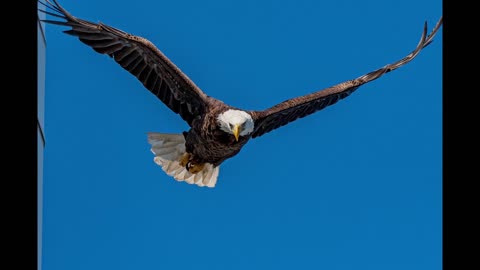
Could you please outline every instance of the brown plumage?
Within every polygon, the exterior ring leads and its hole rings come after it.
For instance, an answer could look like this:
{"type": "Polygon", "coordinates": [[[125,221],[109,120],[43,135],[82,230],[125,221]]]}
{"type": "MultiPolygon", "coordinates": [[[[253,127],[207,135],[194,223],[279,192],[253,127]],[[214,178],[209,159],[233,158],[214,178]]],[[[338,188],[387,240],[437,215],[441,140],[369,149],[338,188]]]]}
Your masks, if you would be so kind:
{"type": "Polygon", "coordinates": [[[204,186],[214,187],[218,173],[218,166],[227,159],[237,154],[250,138],[258,137],[298,119],[314,113],[350,95],[362,85],[374,80],[406,64],[416,57],[421,50],[431,43],[442,22],[442,17],[428,36],[426,23],[419,43],[412,52],[400,60],[359,77],[307,95],[289,99],[263,111],[242,110],[228,105],[221,101],[208,96],[158,49],[150,41],[101,23],[94,23],[74,17],[59,5],[57,1],[45,0],[46,3],[39,2],[47,7],[47,14],[62,19],[62,21],[44,20],[48,23],[72,27],[64,32],[75,37],[99,53],[108,55],[122,67],[133,75],[150,91],[174,112],[180,115],[192,129],[180,135],[153,133],[149,134],[149,141],[152,145],[152,150],[156,156],[155,160],[166,172],[177,180],[204,186]]]}

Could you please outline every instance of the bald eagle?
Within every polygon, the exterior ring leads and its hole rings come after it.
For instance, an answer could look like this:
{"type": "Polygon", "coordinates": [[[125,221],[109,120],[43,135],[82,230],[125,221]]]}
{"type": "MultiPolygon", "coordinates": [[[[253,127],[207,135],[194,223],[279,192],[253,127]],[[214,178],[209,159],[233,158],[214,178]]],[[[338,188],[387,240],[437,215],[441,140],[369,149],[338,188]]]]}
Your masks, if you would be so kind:
{"type": "Polygon", "coordinates": [[[298,119],[314,113],[350,95],[361,86],[382,76],[406,64],[416,57],[421,50],[431,43],[442,22],[442,16],[428,36],[426,22],[421,38],[415,49],[401,60],[387,65],[354,79],[302,96],[289,99],[263,111],[245,110],[230,106],[219,100],[208,96],[153,44],[145,38],[136,36],[102,23],[95,23],[74,17],[54,0],[39,2],[48,8],[43,12],[63,20],[42,20],[48,23],[71,27],[65,33],[74,36],[100,54],[108,55],[123,68],[136,77],[145,87],[188,124],[191,129],[181,134],[148,133],[148,141],[155,156],[154,161],[169,175],[178,181],[182,181],[200,186],[214,187],[219,173],[219,167],[225,160],[235,156],[250,139],[258,137],[298,119]]]}

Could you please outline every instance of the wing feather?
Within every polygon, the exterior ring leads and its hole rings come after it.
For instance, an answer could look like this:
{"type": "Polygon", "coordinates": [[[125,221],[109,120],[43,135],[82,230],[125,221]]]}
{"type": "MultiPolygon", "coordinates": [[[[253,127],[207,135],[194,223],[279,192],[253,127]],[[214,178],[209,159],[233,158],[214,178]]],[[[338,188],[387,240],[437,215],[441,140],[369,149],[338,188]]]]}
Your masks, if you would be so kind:
{"type": "Polygon", "coordinates": [[[105,54],[111,57],[123,68],[133,75],[150,91],[164,103],[173,111],[181,116],[190,126],[194,118],[204,113],[206,109],[208,99],[206,95],[177,67],[157,48],[149,41],[141,37],[132,35],[123,31],[101,23],[95,23],[80,19],[73,16],[58,4],[57,0],[45,0],[47,3],[38,2],[47,7],[49,11],[39,10],[54,17],[65,20],[66,21],[46,20],[43,22],[71,27],[72,28],[63,32],[65,33],[74,36],[100,54],[105,54]]]}
{"type": "Polygon", "coordinates": [[[255,128],[252,134],[252,138],[260,136],[305,116],[309,115],[336,103],[340,100],[347,97],[362,85],[379,78],[385,74],[394,70],[406,64],[416,57],[420,51],[432,42],[435,35],[442,23],[443,18],[441,17],[429,35],[427,37],[427,24],[425,21],[423,32],[420,41],[415,49],[405,57],[398,61],[371,72],[352,80],[346,81],[328,88],[303,96],[287,100],[276,105],[268,109],[261,111],[250,111],[255,123],[255,128]]]}

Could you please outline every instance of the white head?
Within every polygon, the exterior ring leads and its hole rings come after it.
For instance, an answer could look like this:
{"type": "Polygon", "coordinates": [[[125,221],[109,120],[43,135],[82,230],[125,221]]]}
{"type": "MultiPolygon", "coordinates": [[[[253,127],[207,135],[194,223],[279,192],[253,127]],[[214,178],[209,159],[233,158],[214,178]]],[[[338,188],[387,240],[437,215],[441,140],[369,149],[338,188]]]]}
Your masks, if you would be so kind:
{"type": "Polygon", "coordinates": [[[234,135],[237,141],[238,141],[239,136],[244,136],[249,134],[253,132],[254,127],[254,123],[252,117],[248,113],[238,110],[230,109],[220,114],[217,118],[217,122],[220,127],[220,129],[230,134],[234,135]]]}

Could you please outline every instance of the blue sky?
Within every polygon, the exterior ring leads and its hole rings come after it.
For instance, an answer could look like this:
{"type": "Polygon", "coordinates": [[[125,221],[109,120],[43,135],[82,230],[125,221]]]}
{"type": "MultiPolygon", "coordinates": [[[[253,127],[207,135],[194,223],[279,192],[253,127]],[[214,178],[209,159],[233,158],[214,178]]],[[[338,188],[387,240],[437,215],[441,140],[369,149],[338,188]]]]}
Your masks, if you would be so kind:
{"type": "MultiPolygon", "coordinates": [[[[75,38],[62,33],[64,27],[47,25],[45,121],[46,144],[44,166],[43,269],[210,269],[441,269],[442,243],[442,28],[434,42],[409,64],[362,87],[350,96],[334,105],[249,142],[238,155],[222,164],[217,186],[212,189],[176,182],[154,163],[146,132],[180,133],[188,128],[184,122],[109,57],[98,54],[75,38]]],[[[278,0],[207,1],[109,0],[63,0],[59,2],[76,17],[107,24],[149,39],[208,94],[231,105],[247,109],[265,109],[286,99],[306,94],[361,75],[404,57],[417,45],[425,20],[431,29],[442,14],[442,2],[438,0],[417,1],[343,0],[336,1],[278,0]]]]}

